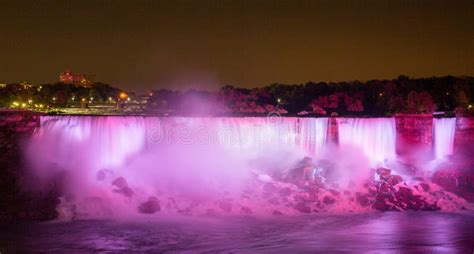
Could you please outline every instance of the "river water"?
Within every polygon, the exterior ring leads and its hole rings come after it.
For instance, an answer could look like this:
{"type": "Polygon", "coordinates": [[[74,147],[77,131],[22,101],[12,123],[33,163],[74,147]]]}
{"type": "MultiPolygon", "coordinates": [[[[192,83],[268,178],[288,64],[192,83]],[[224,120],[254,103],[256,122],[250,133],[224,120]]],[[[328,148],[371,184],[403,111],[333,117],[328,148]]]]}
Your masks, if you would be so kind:
{"type": "Polygon", "coordinates": [[[162,253],[205,253],[228,252],[251,253],[259,252],[270,253],[422,253],[474,253],[474,214],[454,214],[425,212],[409,213],[388,212],[381,213],[342,215],[324,215],[293,217],[277,216],[268,219],[244,218],[200,218],[190,217],[151,219],[146,217],[124,220],[89,220],[62,222],[58,221],[18,225],[2,226],[0,230],[0,253],[36,253],[40,252],[77,253],[101,252],[108,253],[126,252],[139,253],[145,252],[162,253]]]}

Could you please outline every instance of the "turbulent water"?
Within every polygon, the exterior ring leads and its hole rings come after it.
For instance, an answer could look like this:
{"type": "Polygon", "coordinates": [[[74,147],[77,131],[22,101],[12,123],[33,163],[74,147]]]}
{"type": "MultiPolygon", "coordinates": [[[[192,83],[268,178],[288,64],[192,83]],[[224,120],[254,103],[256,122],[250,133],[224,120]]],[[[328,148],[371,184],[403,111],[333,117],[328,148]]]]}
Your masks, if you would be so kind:
{"type": "Polygon", "coordinates": [[[435,158],[438,160],[446,159],[446,157],[453,154],[454,140],[455,131],[456,125],[456,118],[442,118],[438,119],[434,118],[433,121],[433,130],[434,138],[433,138],[435,158]]]}
{"type": "Polygon", "coordinates": [[[267,253],[418,253],[472,253],[474,249],[474,216],[468,215],[422,212],[424,213],[379,213],[355,215],[336,215],[293,217],[276,217],[272,219],[260,220],[249,218],[192,218],[164,219],[160,221],[141,219],[130,221],[100,221],[94,220],[66,222],[50,222],[11,227],[5,226],[0,228],[0,252],[5,253],[80,253],[102,252],[109,253],[124,252],[141,253],[145,252],[176,253],[208,253],[227,252],[250,253],[260,252],[267,253]]]}

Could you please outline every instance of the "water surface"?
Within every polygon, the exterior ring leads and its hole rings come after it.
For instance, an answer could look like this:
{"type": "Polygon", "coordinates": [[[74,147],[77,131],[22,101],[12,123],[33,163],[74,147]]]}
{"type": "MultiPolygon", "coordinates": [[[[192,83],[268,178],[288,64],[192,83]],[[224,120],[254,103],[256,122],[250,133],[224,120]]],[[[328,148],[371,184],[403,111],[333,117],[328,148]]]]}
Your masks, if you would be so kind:
{"type": "Polygon", "coordinates": [[[275,216],[269,219],[241,218],[190,218],[150,219],[146,217],[138,219],[121,221],[109,220],[89,220],[66,222],[51,222],[4,226],[0,230],[0,253],[54,252],[59,253],[94,252],[114,253],[119,252],[184,252],[188,253],[205,252],[209,253],[228,252],[305,253],[313,252],[366,253],[474,253],[474,214],[451,214],[422,212],[424,213],[382,213],[347,215],[327,215],[292,217],[275,216]]]}

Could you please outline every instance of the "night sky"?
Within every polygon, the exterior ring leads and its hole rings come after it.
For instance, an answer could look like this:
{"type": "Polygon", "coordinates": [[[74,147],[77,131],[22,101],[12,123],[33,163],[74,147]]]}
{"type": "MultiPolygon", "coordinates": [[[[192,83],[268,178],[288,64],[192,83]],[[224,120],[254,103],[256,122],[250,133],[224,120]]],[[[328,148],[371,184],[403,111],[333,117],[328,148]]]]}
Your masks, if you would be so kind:
{"type": "Polygon", "coordinates": [[[112,1],[86,0],[72,1],[22,1],[0,0],[0,83],[27,81],[35,84],[56,82],[60,71],[67,69],[80,73],[97,75],[94,79],[126,89],[138,91],[160,88],[215,88],[227,84],[245,87],[256,87],[275,82],[286,83],[303,83],[309,81],[333,81],[393,78],[401,74],[413,77],[426,77],[446,75],[474,75],[474,1],[383,1],[276,1],[237,0],[195,1],[112,1]]]}

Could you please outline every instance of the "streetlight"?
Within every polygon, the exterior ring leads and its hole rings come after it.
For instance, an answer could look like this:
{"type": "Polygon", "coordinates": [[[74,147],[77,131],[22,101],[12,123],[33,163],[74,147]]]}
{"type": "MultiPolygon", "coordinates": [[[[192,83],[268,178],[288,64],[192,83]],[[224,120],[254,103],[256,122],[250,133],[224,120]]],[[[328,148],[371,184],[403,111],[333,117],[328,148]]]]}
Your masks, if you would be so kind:
{"type": "Polygon", "coordinates": [[[128,98],[128,94],[124,92],[122,92],[119,94],[119,98],[122,99],[127,99],[128,98]]]}

